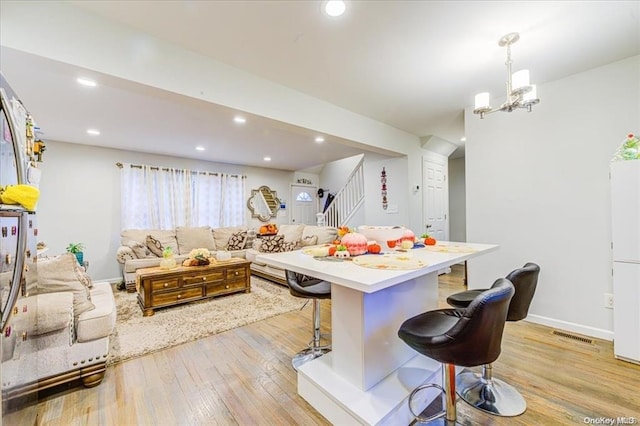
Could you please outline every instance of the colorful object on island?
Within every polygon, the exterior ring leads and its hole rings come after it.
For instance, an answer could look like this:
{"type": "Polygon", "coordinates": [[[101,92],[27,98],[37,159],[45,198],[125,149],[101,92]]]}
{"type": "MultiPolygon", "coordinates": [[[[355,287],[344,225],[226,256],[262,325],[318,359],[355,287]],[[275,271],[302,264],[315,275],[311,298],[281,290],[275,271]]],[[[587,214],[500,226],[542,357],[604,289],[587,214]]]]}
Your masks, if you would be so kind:
{"type": "Polygon", "coordinates": [[[354,232],[351,232],[344,235],[341,239],[341,244],[345,246],[351,256],[355,256],[363,254],[367,252],[367,238],[362,234],[354,232]]]}
{"type": "Polygon", "coordinates": [[[614,155],[612,161],[618,161],[640,159],[640,140],[632,133],[627,134],[627,138],[618,149],[614,155]]]}
{"type": "Polygon", "coordinates": [[[348,258],[350,257],[350,253],[346,246],[344,245],[338,245],[334,254],[335,257],[340,258],[348,258]]]}

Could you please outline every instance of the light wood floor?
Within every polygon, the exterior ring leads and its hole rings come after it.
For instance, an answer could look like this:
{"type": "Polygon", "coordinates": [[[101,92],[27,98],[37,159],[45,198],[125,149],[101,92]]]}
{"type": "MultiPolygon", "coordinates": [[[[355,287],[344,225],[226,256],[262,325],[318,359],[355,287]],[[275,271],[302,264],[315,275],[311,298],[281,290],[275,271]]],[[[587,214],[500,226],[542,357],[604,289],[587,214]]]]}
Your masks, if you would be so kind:
{"type": "MultiPolygon", "coordinates": [[[[290,364],[290,357],[305,345],[310,338],[311,310],[309,304],[304,310],[289,313],[110,367],[103,382],[92,390],[76,387],[41,396],[39,401],[18,408],[4,407],[4,425],[322,425],[329,423],[296,393],[296,376],[290,364]]],[[[523,415],[513,418],[498,418],[474,410],[461,401],[458,405],[459,417],[474,425],[583,425],[586,418],[633,416],[640,422],[640,366],[614,359],[611,342],[596,340],[591,343],[554,335],[552,329],[522,321],[517,323],[507,323],[500,357],[494,364],[494,377],[504,379],[519,389],[527,401],[528,409],[523,415]]],[[[454,267],[453,273],[440,277],[440,303],[444,308],[446,295],[463,289],[461,267],[454,267]]],[[[323,328],[330,330],[330,301],[322,301],[323,328]]]]}

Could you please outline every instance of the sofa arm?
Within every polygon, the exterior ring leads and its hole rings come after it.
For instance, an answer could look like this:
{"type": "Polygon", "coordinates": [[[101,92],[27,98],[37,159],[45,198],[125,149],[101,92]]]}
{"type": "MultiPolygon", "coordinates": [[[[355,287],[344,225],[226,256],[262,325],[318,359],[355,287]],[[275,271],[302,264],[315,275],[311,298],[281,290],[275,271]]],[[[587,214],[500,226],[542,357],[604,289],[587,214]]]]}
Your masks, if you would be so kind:
{"type": "Polygon", "coordinates": [[[131,248],[127,246],[121,246],[117,249],[116,254],[116,258],[118,262],[119,263],[124,265],[127,260],[130,260],[137,259],[137,257],[131,248]]]}

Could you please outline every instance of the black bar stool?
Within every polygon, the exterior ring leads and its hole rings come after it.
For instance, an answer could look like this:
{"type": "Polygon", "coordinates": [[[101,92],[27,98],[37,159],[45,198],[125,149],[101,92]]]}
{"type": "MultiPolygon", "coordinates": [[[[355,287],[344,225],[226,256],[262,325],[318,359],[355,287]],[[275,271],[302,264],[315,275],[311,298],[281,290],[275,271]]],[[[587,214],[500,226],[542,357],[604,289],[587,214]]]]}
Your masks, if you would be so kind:
{"type": "Polygon", "coordinates": [[[418,422],[435,422],[439,424],[453,425],[457,419],[455,365],[470,367],[491,363],[500,355],[503,331],[510,299],[514,292],[513,286],[509,280],[501,278],[494,282],[492,288],[481,293],[464,309],[441,309],[427,312],[408,319],[400,327],[398,335],[405,343],[418,352],[442,363],[443,373],[443,386],[435,384],[423,384],[412,391],[409,398],[409,407],[418,422]],[[429,417],[423,417],[415,413],[412,407],[412,400],[419,391],[431,387],[439,388],[444,394],[446,401],[444,411],[429,417]]]}
{"type": "MultiPolygon", "coordinates": [[[[456,384],[460,397],[474,407],[494,415],[503,416],[516,416],[526,412],[526,402],[520,393],[511,385],[499,379],[493,378],[492,373],[492,363],[482,365],[482,374],[467,371],[458,375],[456,384]]],[[[506,321],[520,321],[526,317],[536,289],[540,268],[537,264],[529,262],[522,267],[511,272],[506,278],[513,283],[515,291],[510,303],[506,321]]],[[[457,308],[463,308],[469,305],[474,298],[484,290],[471,290],[450,295],[447,299],[447,303],[457,308]]]]}
{"type": "Polygon", "coordinates": [[[326,353],[331,351],[331,345],[321,345],[320,320],[320,299],[331,299],[331,286],[329,282],[291,271],[285,270],[286,277],[290,292],[293,296],[302,298],[311,299],[313,302],[313,337],[307,348],[295,354],[292,360],[292,364],[296,372],[301,365],[326,353]]]}

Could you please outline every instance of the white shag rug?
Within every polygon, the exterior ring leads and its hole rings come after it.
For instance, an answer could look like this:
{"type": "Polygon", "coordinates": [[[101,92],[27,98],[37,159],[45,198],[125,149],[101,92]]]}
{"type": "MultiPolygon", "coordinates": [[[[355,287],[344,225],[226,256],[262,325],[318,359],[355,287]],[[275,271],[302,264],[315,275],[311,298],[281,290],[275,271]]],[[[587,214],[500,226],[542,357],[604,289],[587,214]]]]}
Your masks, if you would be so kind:
{"type": "Polygon", "coordinates": [[[142,311],[137,302],[137,292],[130,293],[114,289],[117,311],[116,327],[110,337],[110,353],[106,363],[109,365],[215,334],[300,308],[304,305],[305,300],[291,296],[286,287],[252,276],[250,293],[238,293],[156,310],[153,316],[143,317],[142,311]]]}

